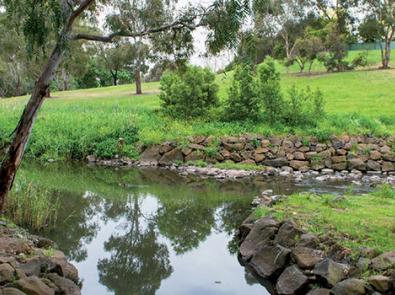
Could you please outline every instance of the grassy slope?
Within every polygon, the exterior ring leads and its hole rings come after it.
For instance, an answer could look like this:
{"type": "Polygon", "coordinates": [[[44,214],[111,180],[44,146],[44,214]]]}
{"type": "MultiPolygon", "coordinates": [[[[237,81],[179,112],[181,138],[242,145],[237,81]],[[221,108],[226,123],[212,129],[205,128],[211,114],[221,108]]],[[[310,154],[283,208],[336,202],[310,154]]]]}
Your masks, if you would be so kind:
{"type": "Polygon", "coordinates": [[[291,219],[295,221],[303,228],[310,232],[313,232],[319,235],[330,235],[343,246],[347,247],[356,252],[361,245],[379,250],[380,252],[391,251],[395,250],[395,192],[392,188],[385,186],[373,193],[366,195],[338,197],[331,195],[320,195],[303,194],[293,195],[283,202],[275,205],[274,209],[261,208],[257,209],[256,213],[258,217],[272,215],[276,217],[280,220],[291,219]]]}
{"type": "MultiPolygon", "coordinates": [[[[29,153],[37,157],[61,158],[70,155],[74,149],[82,149],[84,154],[91,152],[86,146],[95,139],[105,137],[113,130],[120,130],[126,125],[138,126],[139,130],[139,139],[146,143],[158,142],[168,139],[180,139],[192,134],[215,135],[240,134],[247,132],[253,132],[266,134],[291,132],[287,127],[272,129],[263,122],[259,124],[245,123],[241,124],[217,122],[189,122],[177,121],[163,117],[156,111],[160,104],[158,97],[159,83],[147,83],[143,85],[145,93],[142,97],[133,95],[135,87],[131,85],[53,93],[54,98],[46,101],[35,128],[29,153]]],[[[286,92],[289,87],[294,84],[299,87],[321,88],[326,100],[328,119],[322,120],[317,130],[293,130],[300,134],[360,133],[387,134],[395,133],[395,71],[391,70],[386,71],[362,70],[344,73],[327,74],[322,71],[309,76],[297,74],[294,66],[287,75],[285,68],[279,65],[282,74],[283,91],[286,92]]],[[[13,130],[27,98],[25,97],[0,100],[0,142],[13,130]]],[[[220,98],[226,99],[227,86],[229,85],[231,74],[216,76],[220,87],[220,98]]],[[[378,52],[374,52],[369,55],[370,66],[377,68],[378,52]]],[[[314,70],[323,70],[322,65],[316,64],[314,70]]]]}

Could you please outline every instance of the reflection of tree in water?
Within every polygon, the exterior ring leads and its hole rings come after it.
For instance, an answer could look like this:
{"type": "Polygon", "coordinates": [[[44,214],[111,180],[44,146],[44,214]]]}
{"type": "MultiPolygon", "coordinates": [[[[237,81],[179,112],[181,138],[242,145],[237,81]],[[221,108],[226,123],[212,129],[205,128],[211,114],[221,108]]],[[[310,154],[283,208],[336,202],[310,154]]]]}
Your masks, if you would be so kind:
{"type": "Polygon", "coordinates": [[[79,194],[66,192],[62,192],[62,195],[60,209],[58,213],[56,228],[61,230],[40,233],[55,241],[61,248],[67,257],[72,260],[78,262],[84,261],[87,257],[87,251],[85,246],[91,242],[99,230],[98,223],[93,221],[95,216],[101,212],[100,204],[102,199],[87,191],[82,198],[79,194]]]}
{"type": "Polygon", "coordinates": [[[226,203],[220,211],[219,215],[221,223],[217,225],[221,230],[226,232],[229,235],[233,237],[228,244],[228,249],[231,254],[236,254],[238,251],[238,240],[235,234],[238,228],[246,218],[250,210],[250,206],[249,202],[242,202],[244,203],[236,202],[229,202],[231,203],[226,203]]]}
{"type": "Polygon", "coordinates": [[[111,257],[99,260],[98,265],[99,274],[101,283],[105,285],[117,295],[128,294],[154,294],[159,288],[162,280],[170,276],[172,269],[170,265],[169,254],[167,246],[158,242],[158,234],[152,221],[146,220],[142,214],[137,197],[131,202],[122,206],[110,206],[106,208],[111,211],[111,215],[115,216],[117,207],[120,214],[127,218],[129,227],[124,235],[112,235],[109,240],[105,243],[105,250],[111,253],[111,257]],[[124,215],[126,207],[128,212],[124,215]]]}
{"type": "Polygon", "coordinates": [[[215,222],[214,217],[214,210],[216,209],[209,205],[200,202],[198,203],[192,201],[188,202],[174,203],[170,201],[163,204],[158,210],[156,218],[157,225],[162,235],[168,238],[171,242],[174,250],[177,254],[181,254],[198,247],[199,243],[209,236],[213,227],[215,222]]]}

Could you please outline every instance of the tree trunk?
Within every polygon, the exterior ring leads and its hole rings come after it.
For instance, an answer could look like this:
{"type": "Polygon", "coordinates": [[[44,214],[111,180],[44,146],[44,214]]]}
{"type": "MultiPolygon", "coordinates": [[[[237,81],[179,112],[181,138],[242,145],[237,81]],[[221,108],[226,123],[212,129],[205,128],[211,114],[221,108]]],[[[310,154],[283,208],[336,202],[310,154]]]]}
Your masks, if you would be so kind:
{"type": "Polygon", "coordinates": [[[142,85],[141,76],[140,63],[138,60],[137,65],[135,71],[135,75],[136,93],[137,95],[141,95],[142,93],[142,85]]]}
{"type": "Polygon", "coordinates": [[[113,80],[113,86],[117,86],[118,84],[118,77],[117,72],[115,72],[111,71],[111,73],[113,80]]]}
{"type": "Polygon", "coordinates": [[[63,86],[63,91],[67,91],[69,87],[68,86],[68,75],[65,69],[66,68],[62,68],[62,72],[63,86]]]}
{"type": "Polygon", "coordinates": [[[391,43],[393,39],[395,31],[395,28],[389,28],[390,32],[388,32],[386,36],[385,41],[384,51],[382,51],[382,67],[383,69],[387,69],[390,68],[389,62],[390,64],[391,50],[391,43]]]}
{"type": "Polygon", "coordinates": [[[14,134],[13,140],[4,159],[0,168],[0,212],[3,211],[5,200],[8,193],[12,188],[15,178],[17,170],[19,167],[29,138],[38,112],[46,96],[49,92],[49,86],[55,72],[60,63],[64,53],[64,48],[59,44],[57,44],[43,70],[41,75],[35,85],[32,95],[25,108],[14,134]]]}

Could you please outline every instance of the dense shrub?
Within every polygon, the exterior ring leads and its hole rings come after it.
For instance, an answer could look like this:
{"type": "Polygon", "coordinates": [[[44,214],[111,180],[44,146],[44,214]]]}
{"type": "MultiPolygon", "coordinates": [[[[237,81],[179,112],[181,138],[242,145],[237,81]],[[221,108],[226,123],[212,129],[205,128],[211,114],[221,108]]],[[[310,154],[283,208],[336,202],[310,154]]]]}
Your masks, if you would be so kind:
{"type": "Polygon", "coordinates": [[[258,66],[257,71],[257,85],[256,89],[258,98],[262,103],[264,107],[265,115],[266,119],[270,124],[274,124],[282,119],[282,113],[284,106],[284,101],[281,94],[280,79],[280,73],[276,70],[274,60],[271,58],[266,58],[264,62],[258,66]]]}
{"type": "Polygon", "coordinates": [[[252,67],[247,64],[243,64],[235,66],[234,75],[231,85],[228,92],[229,98],[226,103],[224,114],[224,119],[230,121],[243,121],[248,120],[255,121],[258,119],[260,111],[260,105],[257,96],[255,88],[254,79],[252,73],[252,67]]]}
{"type": "Polygon", "coordinates": [[[325,114],[324,109],[324,101],[322,93],[318,90],[314,92],[312,92],[309,87],[305,90],[299,90],[294,86],[290,88],[288,95],[289,95],[289,99],[286,103],[284,110],[283,117],[284,123],[288,126],[294,127],[301,126],[316,126],[319,120],[323,118],[325,114]]]}
{"type": "Polygon", "coordinates": [[[215,82],[215,76],[209,69],[205,69],[195,66],[188,66],[184,71],[170,72],[166,72],[162,77],[160,84],[160,88],[161,92],[159,97],[162,102],[161,106],[164,113],[175,118],[183,118],[183,119],[200,117],[204,115],[214,107],[218,105],[218,86],[215,82]]]}

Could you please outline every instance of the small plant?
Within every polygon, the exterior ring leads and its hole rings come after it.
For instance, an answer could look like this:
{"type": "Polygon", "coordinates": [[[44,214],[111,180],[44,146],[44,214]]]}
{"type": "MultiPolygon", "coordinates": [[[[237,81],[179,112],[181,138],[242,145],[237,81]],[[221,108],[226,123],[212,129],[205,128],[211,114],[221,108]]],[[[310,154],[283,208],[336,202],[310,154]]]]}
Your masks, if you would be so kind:
{"type": "Polygon", "coordinates": [[[261,141],[260,140],[255,138],[254,140],[253,138],[252,144],[253,142],[253,146],[256,148],[259,148],[261,145],[261,141]]]}
{"type": "Polygon", "coordinates": [[[219,139],[214,139],[209,145],[205,147],[204,151],[206,155],[210,158],[214,158],[218,154],[220,147],[220,145],[221,143],[219,139]]]}
{"type": "Polygon", "coordinates": [[[166,72],[162,77],[160,84],[160,88],[161,92],[159,97],[162,102],[161,106],[164,113],[174,118],[178,118],[187,119],[205,116],[212,108],[218,105],[218,86],[215,82],[215,76],[209,69],[205,69],[195,66],[189,66],[182,72],[166,72]]]}
{"type": "Polygon", "coordinates": [[[376,189],[373,193],[374,196],[382,198],[389,198],[394,199],[395,197],[395,191],[393,187],[389,184],[385,184],[376,188],[376,189]]]}
{"type": "Polygon", "coordinates": [[[318,155],[312,155],[311,158],[311,163],[316,164],[317,164],[321,162],[322,162],[323,158],[322,160],[322,156],[317,154],[318,155]]]}
{"type": "Polygon", "coordinates": [[[302,138],[301,143],[302,141],[303,146],[310,146],[310,140],[307,138],[302,138]]]}
{"type": "Polygon", "coordinates": [[[364,147],[363,154],[363,155],[368,156],[369,156],[372,150],[370,149],[372,148],[367,147],[365,149],[364,147]]]}

